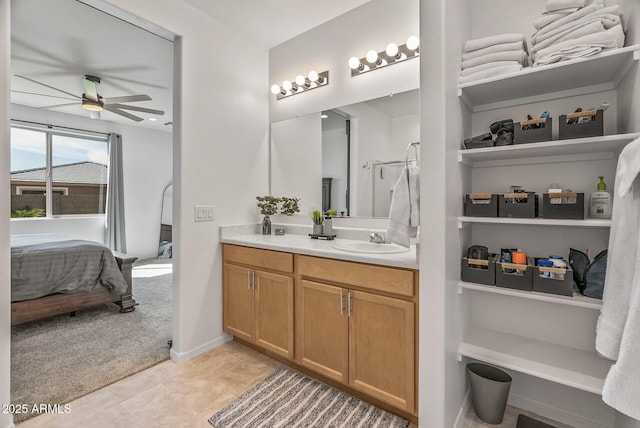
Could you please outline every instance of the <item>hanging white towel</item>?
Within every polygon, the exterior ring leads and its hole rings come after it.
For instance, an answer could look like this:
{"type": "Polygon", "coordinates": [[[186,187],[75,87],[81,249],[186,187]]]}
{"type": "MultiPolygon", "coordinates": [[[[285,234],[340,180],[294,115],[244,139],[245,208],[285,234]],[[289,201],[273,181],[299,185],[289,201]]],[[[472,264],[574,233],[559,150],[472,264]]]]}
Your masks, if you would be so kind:
{"type": "Polygon", "coordinates": [[[596,349],[599,354],[616,362],[608,373],[603,390],[603,400],[617,410],[635,419],[640,419],[640,344],[640,252],[637,248],[640,244],[640,138],[625,146],[619,157],[615,185],[611,230],[609,240],[607,271],[601,312],[597,324],[596,349]]]}
{"type": "Polygon", "coordinates": [[[410,247],[410,238],[416,237],[420,214],[419,203],[419,196],[420,190],[419,181],[420,169],[416,166],[407,166],[403,170],[394,188],[389,215],[389,223],[387,231],[387,240],[406,247],[410,247]]]}

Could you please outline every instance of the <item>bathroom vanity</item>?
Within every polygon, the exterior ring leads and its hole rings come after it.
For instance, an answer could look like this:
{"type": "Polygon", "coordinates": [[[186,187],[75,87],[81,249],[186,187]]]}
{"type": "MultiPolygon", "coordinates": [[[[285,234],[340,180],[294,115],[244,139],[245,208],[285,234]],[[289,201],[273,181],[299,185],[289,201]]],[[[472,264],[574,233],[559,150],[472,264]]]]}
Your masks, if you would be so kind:
{"type": "Polygon", "coordinates": [[[248,344],[293,367],[370,402],[416,422],[417,418],[417,386],[418,274],[415,251],[398,254],[374,254],[350,253],[334,249],[331,241],[316,241],[300,235],[277,236],[248,235],[223,239],[223,308],[224,330],[239,341],[248,344]]]}

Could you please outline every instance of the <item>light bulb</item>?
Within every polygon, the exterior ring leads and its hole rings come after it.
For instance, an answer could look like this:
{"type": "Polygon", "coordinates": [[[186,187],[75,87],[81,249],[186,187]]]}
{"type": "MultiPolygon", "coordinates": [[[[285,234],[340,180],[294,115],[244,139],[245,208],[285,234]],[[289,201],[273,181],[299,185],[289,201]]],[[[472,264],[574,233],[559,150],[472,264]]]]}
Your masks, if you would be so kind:
{"type": "Polygon", "coordinates": [[[406,45],[408,49],[414,51],[418,49],[419,45],[419,38],[416,36],[410,36],[407,40],[406,45]]]}
{"type": "Polygon", "coordinates": [[[390,57],[396,57],[396,56],[398,53],[398,47],[395,43],[391,43],[387,45],[386,50],[386,54],[390,57]]]}
{"type": "Polygon", "coordinates": [[[371,50],[367,52],[366,56],[366,60],[370,63],[376,63],[376,62],[378,59],[378,54],[375,50],[371,50]]]}
{"type": "Polygon", "coordinates": [[[360,68],[362,64],[360,62],[359,58],[354,56],[349,59],[348,64],[351,69],[355,70],[360,68]]]}
{"type": "Polygon", "coordinates": [[[291,82],[287,80],[286,80],[282,82],[282,88],[286,91],[291,91],[291,90],[293,86],[291,82]]]}
{"type": "Polygon", "coordinates": [[[295,82],[298,86],[302,86],[305,84],[306,80],[304,76],[300,75],[299,75],[295,77],[295,82]]]}
{"type": "Polygon", "coordinates": [[[271,92],[275,95],[279,94],[281,91],[280,86],[276,84],[275,84],[271,86],[271,92]]]}
{"type": "Polygon", "coordinates": [[[319,77],[317,72],[313,70],[308,73],[308,77],[311,82],[317,82],[319,77]]]}

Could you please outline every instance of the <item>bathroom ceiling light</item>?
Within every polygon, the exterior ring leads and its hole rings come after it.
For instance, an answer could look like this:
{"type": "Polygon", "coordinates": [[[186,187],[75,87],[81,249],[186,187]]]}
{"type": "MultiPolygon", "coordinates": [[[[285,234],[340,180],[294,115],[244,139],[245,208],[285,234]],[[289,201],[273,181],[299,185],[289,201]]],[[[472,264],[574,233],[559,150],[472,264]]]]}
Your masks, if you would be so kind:
{"type": "Polygon", "coordinates": [[[312,89],[327,85],[329,82],[329,71],[324,71],[320,73],[313,70],[308,73],[307,77],[300,75],[296,76],[293,82],[289,80],[284,80],[281,85],[275,84],[271,86],[271,92],[275,95],[278,100],[289,96],[305,92],[312,89]]]}
{"type": "Polygon", "coordinates": [[[378,52],[371,50],[366,53],[365,57],[361,58],[354,56],[349,59],[348,65],[351,70],[351,75],[355,76],[363,73],[390,65],[419,56],[419,39],[415,36],[410,36],[404,45],[398,45],[394,43],[389,43],[384,51],[378,52]]]}

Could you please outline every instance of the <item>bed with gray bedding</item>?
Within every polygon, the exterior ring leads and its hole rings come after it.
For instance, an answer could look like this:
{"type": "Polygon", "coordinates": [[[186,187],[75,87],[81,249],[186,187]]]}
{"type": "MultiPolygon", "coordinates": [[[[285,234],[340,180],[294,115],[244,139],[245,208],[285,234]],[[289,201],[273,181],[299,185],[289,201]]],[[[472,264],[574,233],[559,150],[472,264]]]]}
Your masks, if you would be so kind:
{"type": "Polygon", "coordinates": [[[15,313],[26,308],[32,313],[27,320],[50,315],[52,310],[56,314],[70,312],[97,304],[111,302],[119,303],[124,312],[133,310],[135,303],[131,296],[131,265],[135,259],[119,253],[114,254],[109,248],[100,243],[78,239],[62,234],[11,235],[11,276],[12,324],[18,324],[19,314],[15,313]],[[14,313],[17,317],[15,323],[14,313]]]}

